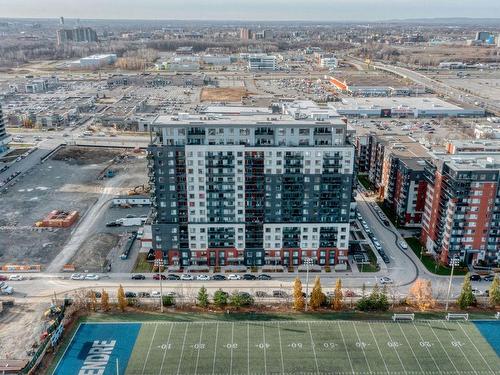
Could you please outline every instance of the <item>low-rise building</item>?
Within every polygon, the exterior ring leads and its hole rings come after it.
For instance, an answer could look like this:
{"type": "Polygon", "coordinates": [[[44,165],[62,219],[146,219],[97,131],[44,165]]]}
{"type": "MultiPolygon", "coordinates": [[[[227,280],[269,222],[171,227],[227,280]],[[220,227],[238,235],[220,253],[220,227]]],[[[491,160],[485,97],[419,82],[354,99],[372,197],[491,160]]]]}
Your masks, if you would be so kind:
{"type": "Polygon", "coordinates": [[[252,54],[248,56],[248,69],[252,71],[272,71],[277,70],[276,56],[264,54],[252,54]]]}

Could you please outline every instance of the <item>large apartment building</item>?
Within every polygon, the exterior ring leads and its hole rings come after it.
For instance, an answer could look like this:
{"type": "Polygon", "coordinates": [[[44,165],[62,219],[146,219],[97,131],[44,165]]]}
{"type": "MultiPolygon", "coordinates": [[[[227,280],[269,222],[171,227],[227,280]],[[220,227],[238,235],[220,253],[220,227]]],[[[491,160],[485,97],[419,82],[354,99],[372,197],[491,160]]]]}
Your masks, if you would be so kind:
{"type": "Polygon", "coordinates": [[[498,265],[500,260],[500,154],[489,155],[479,154],[461,154],[459,155],[443,155],[427,162],[425,173],[428,183],[428,187],[422,224],[421,242],[429,252],[438,254],[442,263],[449,263],[451,258],[456,257],[467,263],[475,263],[481,261],[488,265],[498,265]]]}
{"type": "Polygon", "coordinates": [[[10,140],[10,138],[6,132],[5,125],[2,108],[2,107],[0,102],[0,154],[4,152],[8,149],[8,144],[10,140]]]}
{"type": "Polygon", "coordinates": [[[357,150],[357,161],[360,171],[367,171],[369,180],[376,188],[380,198],[392,209],[396,216],[399,224],[405,226],[411,226],[420,225],[425,201],[427,181],[424,177],[424,170],[425,160],[430,157],[430,153],[421,145],[410,137],[396,134],[368,134],[360,137],[356,140],[357,150]]]}
{"type": "Polygon", "coordinates": [[[295,120],[291,115],[276,119],[263,116],[218,118],[185,116],[179,117],[159,116],[152,125],[155,137],[148,150],[150,180],[152,189],[153,219],[153,249],[162,250],[170,265],[179,267],[216,266],[296,266],[301,265],[306,257],[311,257],[317,265],[332,265],[347,262],[349,235],[349,221],[352,193],[354,150],[346,141],[346,125],[338,118],[321,121],[309,120],[295,120]]]}

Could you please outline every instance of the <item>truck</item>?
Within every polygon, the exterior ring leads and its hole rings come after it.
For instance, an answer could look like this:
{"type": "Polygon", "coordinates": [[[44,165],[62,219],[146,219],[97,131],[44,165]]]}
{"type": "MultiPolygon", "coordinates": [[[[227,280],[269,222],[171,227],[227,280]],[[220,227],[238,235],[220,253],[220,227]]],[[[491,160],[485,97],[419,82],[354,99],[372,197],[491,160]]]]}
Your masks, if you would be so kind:
{"type": "Polygon", "coordinates": [[[128,218],[121,218],[116,220],[116,223],[122,226],[139,226],[143,224],[146,220],[146,218],[140,217],[134,217],[130,218],[126,217],[128,218]]]}

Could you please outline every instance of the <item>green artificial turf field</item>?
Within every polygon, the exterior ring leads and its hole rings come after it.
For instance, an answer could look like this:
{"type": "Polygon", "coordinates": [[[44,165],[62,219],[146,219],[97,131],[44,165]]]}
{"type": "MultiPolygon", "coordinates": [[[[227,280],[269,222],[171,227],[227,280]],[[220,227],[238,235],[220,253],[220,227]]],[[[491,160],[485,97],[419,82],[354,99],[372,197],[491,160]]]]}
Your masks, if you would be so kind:
{"type": "MultiPolygon", "coordinates": [[[[212,374],[357,374],[362,375],[375,374],[443,374],[473,374],[477,375],[500,374],[500,359],[473,322],[449,322],[436,320],[394,323],[387,321],[303,321],[237,322],[212,321],[208,322],[142,322],[127,363],[120,363],[125,375],[168,374],[212,374]]],[[[114,361],[110,360],[104,374],[117,374],[114,361]]],[[[104,326],[108,323],[86,323],[104,326]]],[[[492,327],[498,331],[500,322],[492,327]]],[[[80,357],[82,351],[76,350],[80,357]]]]}

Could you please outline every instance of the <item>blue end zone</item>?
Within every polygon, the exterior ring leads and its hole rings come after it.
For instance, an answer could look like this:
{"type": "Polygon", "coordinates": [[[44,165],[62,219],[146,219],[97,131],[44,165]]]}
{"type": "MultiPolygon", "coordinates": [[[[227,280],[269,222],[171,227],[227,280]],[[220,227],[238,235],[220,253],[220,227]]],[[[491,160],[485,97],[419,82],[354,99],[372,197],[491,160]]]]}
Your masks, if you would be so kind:
{"type": "Polygon", "coordinates": [[[500,358],[500,321],[474,321],[474,323],[480,332],[492,347],[500,358]]]}
{"type": "Polygon", "coordinates": [[[141,326],[141,323],[126,323],[122,324],[118,323],[84,323],[79,326],[74,337],[52,375],[78,375],[79,373],[90,374],[116,375],[116,360],[118,357],[119,365],[119,373],[124,375],[132,351],[141,326]]]}

